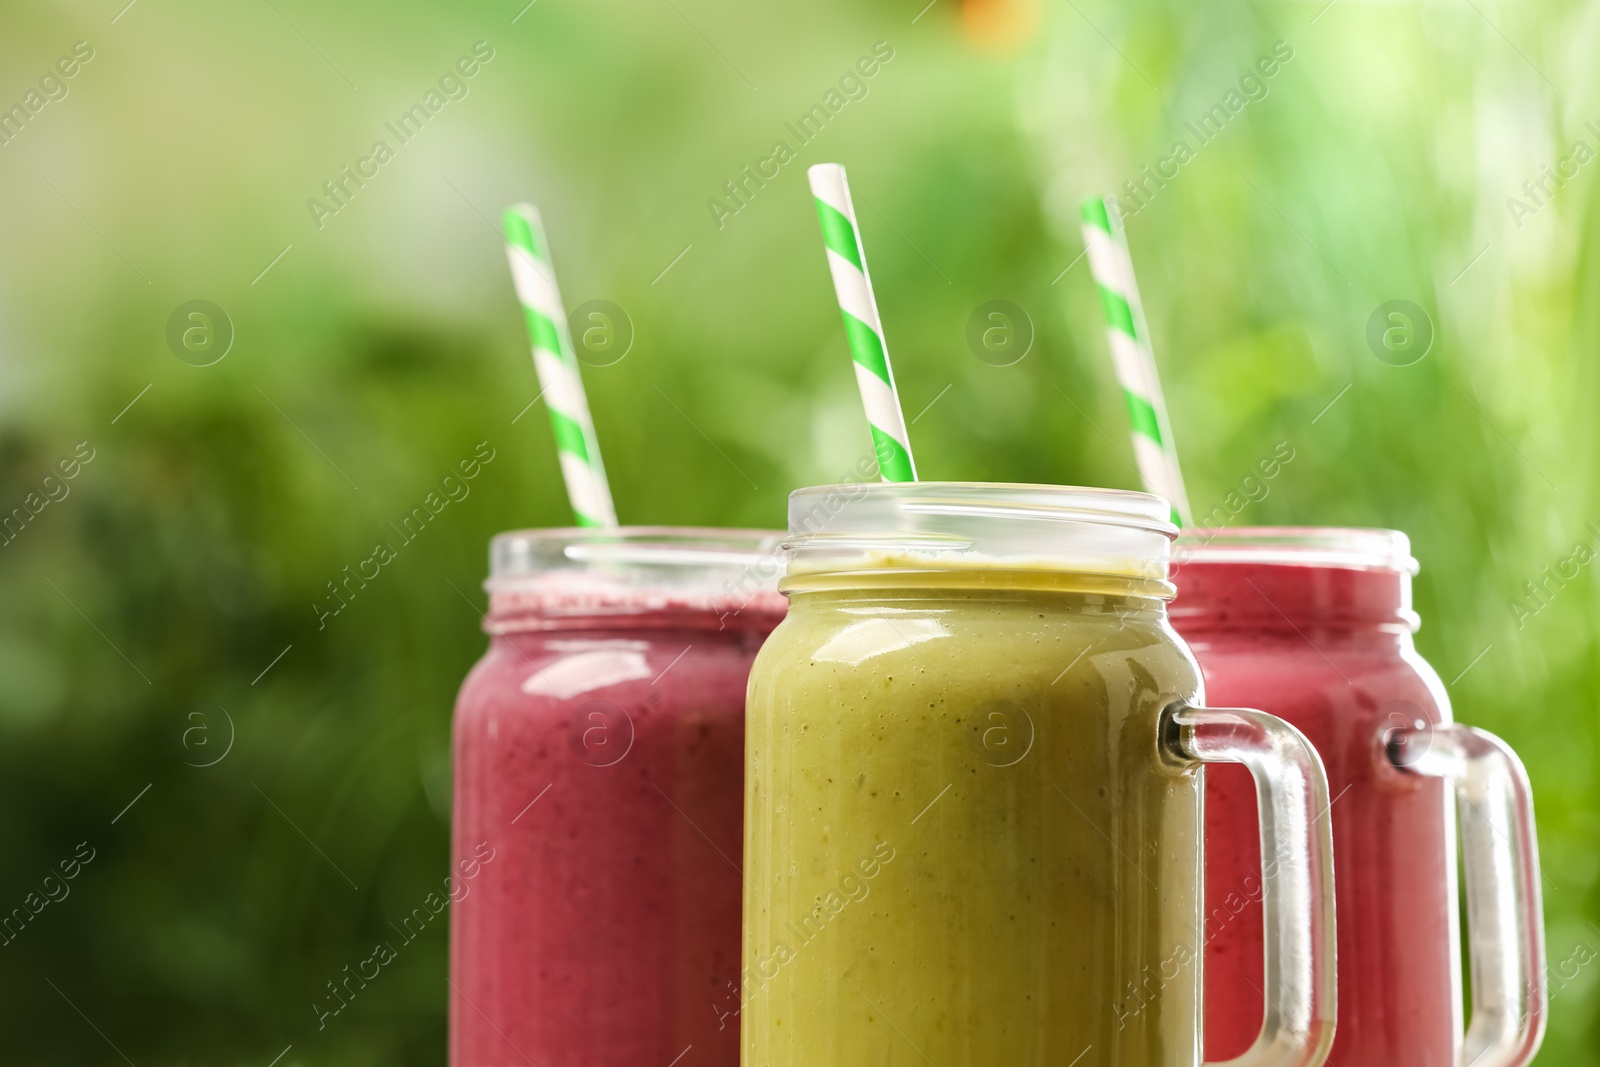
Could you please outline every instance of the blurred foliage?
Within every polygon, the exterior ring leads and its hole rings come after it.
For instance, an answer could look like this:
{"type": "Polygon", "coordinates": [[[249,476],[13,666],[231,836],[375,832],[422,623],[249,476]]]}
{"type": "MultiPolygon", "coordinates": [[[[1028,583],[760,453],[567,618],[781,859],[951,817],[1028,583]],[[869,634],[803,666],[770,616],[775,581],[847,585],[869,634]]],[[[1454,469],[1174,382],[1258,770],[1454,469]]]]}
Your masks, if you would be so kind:
{"type": "Polygon", "coordinates": [[[1077,200],[1137,178],[1187,137],[1195,153],[1128,223],[1195,509],[1207,512],[1281,439],[1297,457],[1236,522],[1398,526],[1415,538],[1422,650],[1450,683],[1458,717],[1501,733],[1524,755],[1537,788],[1555,1001],[1544,1065],[1600,1064],[1600,984],[1573,952],[1600,949],[1600,647],[1592,566],[1521,618],[1511,605],[1600,520],[1594,410],[1600,387],[1595,166],[1586,164],[1530,216],[1506,204],[1600,130],[1596,4],[1351,0],[1213,5],[1005,0],[737,6],[703,0],[424,4],[66,0],[10,6],[0,18],[0,108],[20,100],[81,39],[95,54],[0,152],[0,509],[57,494],[0,552],[0,908],[20,907],[86,841],[95,857],[0,953],[10,1063],[235,1064],[379,1064],[440,1063],[444,1044],[446,931],[434,927],[321,1032],[310,1003],[441,878],[447,861],[450,703],[478,652],[484,545],[494,531],[567,522],[557,469],[493,220],[514,199],[543,206],[568,307],[603,298],[626,310],[637,336],[626,359],[585,373],[622,520],[635,523],[780,526],[787,489],[837,478],[868,446],[802,171],[827,159],[849,165],[919,465],[926,477],[1135,485],[1126,431],[1075,226],[1077,200]],[[482,441],[497,458],[376,580],[320,630],[312,603],[482,441]],[[307,204],[479,40],[495,57],[319,229],[307,204]],[[1036,335],[1026,359],[1002,368],[975,357],[964,338],[974,309],[999,298],[1027,309],[1036,335]],[[224,360],[197,368],[168,350],[168,317],[195,298],[223,306],[237,334],[224,360]],[[1395,298],[1426,308],[1437,336],[1420,362],[1395,367],[1368,350],[1368,319],[1395,298]],[[895,54],[809,144],[787,130],[881,40],[895,54]],[[1294,55],[1207,144],[1186,131],[1282,40],[1294,55]],[[798,155],[719,227],[708,202],[781,139],[798,155]],[[95,455],[69,482],[44,480],[82,441],[95,455]]]}

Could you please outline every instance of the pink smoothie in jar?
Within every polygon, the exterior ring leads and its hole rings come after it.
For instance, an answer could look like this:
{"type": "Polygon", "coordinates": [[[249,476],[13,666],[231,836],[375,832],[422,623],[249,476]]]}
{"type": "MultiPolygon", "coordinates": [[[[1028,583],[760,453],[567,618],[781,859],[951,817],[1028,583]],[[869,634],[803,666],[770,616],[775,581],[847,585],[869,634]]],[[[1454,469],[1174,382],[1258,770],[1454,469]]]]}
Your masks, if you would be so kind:
{"type": "MultiPolygon", "coordinates": [[[[1482,731],[1452,725],[1444,684],[1414,649],[1410,581],[1416,569],[1406,536],[1395,531],[1304,528],[1196,530],[1179,540],[1171,620],[1202,666],[1209,705],[1262,708],[1298,727],[1320,753],[1327,771],[1334,842],[1339,955],[1338,1028],[1329,1063],[1367,1067],[1515,1067],[1530,1061],[1543,1035],[1545,996],[1536,844],[1525,775],[1512,751],[1482,731]],[[1472,1029],[1463,1037],[1454,792],[1460,798],[1474,986],[1472,1029]]],[[[1263,1013],[1261,870],[1256,799],[1250,778],[1238,767],[1207,768],[1205,969],[1206,1061],[1227,1060],[1247,1052],[1261,1028],[1263,1013]]]]}
{"type": "Polygon", "coordinates": [[[746,531],[626,528],[606,531],[553,530],[501,534],[491,545],[489,650],[466,678],[455,709],[450,1042],[451,1067],[639,1067],[736,1067],[739,1056],[739,983],[745,686],[751,662],[765,637],[783,616],[785,603],[776,590],[781,534],[746,531]]]}

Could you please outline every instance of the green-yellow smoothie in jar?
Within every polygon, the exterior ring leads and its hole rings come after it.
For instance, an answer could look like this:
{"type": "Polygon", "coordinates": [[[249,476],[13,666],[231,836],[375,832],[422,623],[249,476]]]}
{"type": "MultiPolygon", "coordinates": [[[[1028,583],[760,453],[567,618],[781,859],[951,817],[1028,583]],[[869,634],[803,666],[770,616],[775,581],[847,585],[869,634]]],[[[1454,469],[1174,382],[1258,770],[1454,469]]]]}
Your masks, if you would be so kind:
{"type": "Polygon", "coordinates": [[[1198,669],[1165,623],[1162,580],[1081,573],[1047,566],[928,566],[890,560],[884,565],[794,573],[785,581],[791,609],[755,661],[747,706],[746,893],[742,1023],[745,1067],[876,1067],[930,1063],[942,1067],[1190,1067],[1197,1062],[1201,935],[1198,930],[1200,801],[1197,778],[1161,760],[1157,735],[1160,712],[1175,700],[1199,701],[1198,669]]]}

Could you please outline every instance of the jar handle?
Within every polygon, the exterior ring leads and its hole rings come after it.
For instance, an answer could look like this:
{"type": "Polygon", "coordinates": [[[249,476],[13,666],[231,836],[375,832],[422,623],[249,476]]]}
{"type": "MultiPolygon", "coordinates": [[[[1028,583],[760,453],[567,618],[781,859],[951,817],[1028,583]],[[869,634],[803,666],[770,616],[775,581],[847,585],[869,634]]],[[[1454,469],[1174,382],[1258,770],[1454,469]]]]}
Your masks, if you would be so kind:
{"type": "Polygon", "coordinates": [[[1164,733],[1169,749],[1184,763],[1242,763],[1253,776],[1259,805],[1265,930],[1264,1022],[1256,1041],[1245,1054],[1212,1067],[1321,1067],[1331,1051],[1336,1023],[1336,949],[1332,842],[1327,781],[1321,758],[1296,728],[1276,717],[1250,709],[1207,709],[1178,704],[1167,709],[1164,733]]]}
{"type": "Polygon", "coordinates": [[[1417,724],[1389,730],[1383,738],[1387,761],[1401,772],[1447,780],[1456,791],[1465,880],[1472,991],[1471,1017],[1459,1063],[1473,1067],[1519,1067],[1530,1062],[1543,1041],[1548,1001],[1539,863],[1530,783],[1522,763],[1511,747],[1490,733],[1466,726],[1417,724]]]}

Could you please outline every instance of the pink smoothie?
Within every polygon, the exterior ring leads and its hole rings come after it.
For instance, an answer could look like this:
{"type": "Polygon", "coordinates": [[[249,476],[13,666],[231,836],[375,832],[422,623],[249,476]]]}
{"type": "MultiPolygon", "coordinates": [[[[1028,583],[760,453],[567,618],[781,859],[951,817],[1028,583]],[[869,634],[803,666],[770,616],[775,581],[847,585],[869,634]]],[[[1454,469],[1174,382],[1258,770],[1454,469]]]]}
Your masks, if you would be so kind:
{"type": "MultiPolygon", "coordinates": [[[[1409,559],[1384,566],[1286,553],[1272,562],[1252,561],[1223,545],[1199,550],[1175,571],[1178,594],[1170,616],[1202,666],[1209,705],[1253,707],[1283,717],[1307,735],[1327,766],[1335,849],[1339,963],[1339,1023],[1330,1063],[1363,1067],[1455,1067],[1461,1031],[1455,868],[1445,785],[1439,780],[1400,775],[1382,761],[1380,741],[1386,726],[1449,721],[1448,703],[1439,679],[1413,648],[1409,559]]],[[[1263,1019],[1261,873],[1256,803],[1250,777],[1239,767],[1208,767],[1206,774],[1206,1060],[1225,1060],[1246,1051],[1263,1019]]]]}
{"type": "Polygon", "coordinates": [[[739,979],[745,686],[752,658],[783,610],[776,593],[731,599],[715,592],[595,587],[569,575],[539,591],[497,591],[488,620],[491,648],[467,678],[456,704],[453,851],[457,866],[492,849],[452,910],[450,1060],[453,1067],[638,1067],[736,1067],[739,1055],[739,979]]]}

